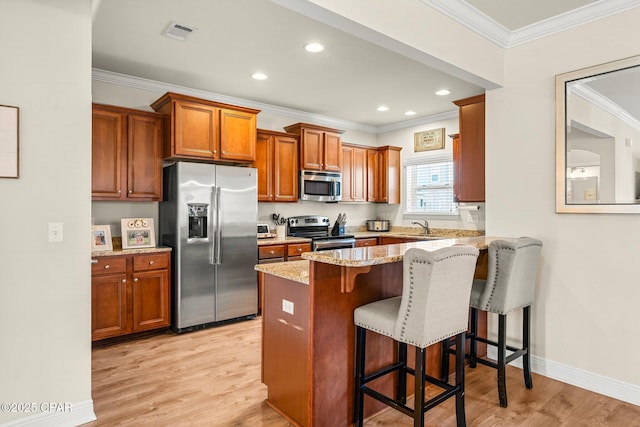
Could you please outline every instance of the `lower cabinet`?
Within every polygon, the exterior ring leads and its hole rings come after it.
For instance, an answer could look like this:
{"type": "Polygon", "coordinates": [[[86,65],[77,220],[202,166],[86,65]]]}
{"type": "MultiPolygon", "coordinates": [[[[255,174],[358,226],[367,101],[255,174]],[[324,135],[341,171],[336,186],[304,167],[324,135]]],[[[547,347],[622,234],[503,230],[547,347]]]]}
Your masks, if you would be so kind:
{"type": "MultiPolygon", "coordinates": [[[[258,264],[270,263],[290,261],[300,260],[302,252],[311,252],[311,243],[278,243],[280,244],[266,245],[260,245],[258,248],[258,264]]],[[[258,313],[262,313],[263,278],[262,273],[258,273],[258,313]]]]}
{"type": "Polygon", "coordinates": [[[170,326],[170,252],[160,253],[93,257],[95,262],[92,266],[92,341],[170,326]]]}
{"type": "Polygon", "coordinates": [[[396,244],[401,243],[406,243],[420,241],[420,239],[405,238],[399,237],[380,237],[379,239],[380,245],[396,244]]]}
{"type": "Polygon", "coordinates": [[[375,237],[371,238],[357,238],[356,240],[355,247],[361,247],[376,246],[377,244],[378,239],[375,237]]]}

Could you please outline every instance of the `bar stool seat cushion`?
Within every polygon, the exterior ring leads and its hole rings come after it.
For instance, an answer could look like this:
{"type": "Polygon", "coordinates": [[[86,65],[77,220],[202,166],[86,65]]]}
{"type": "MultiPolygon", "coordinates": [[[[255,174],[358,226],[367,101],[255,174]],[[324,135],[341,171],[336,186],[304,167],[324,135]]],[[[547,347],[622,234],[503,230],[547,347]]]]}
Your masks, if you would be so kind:
{"type": "Polygon", "coordinates": [[[394,334],[395,325],[401,302],[401,296],[389,298],[371,303],[357,308],[354,313],[354,321],[356,325],[375,332],[379,334],[393,338],[394,334]]]}

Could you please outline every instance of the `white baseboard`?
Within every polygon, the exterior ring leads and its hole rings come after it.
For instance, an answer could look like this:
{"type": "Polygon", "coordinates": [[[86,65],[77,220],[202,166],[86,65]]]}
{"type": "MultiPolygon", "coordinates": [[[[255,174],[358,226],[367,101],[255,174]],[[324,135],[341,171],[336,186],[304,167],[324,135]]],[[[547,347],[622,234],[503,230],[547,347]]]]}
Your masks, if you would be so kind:
{"type": "MultiPolygon", "coordinates": [[[[640,386],[620,381],[615,379],[563,364],[532,355],[531,358],[531,369],[534,373],[594,392],[629,403],[640,406],[640,386]]],[[[494,360],[498,359],[495,347],[488,346],[487,351],[487,357],[494,360]]],[[[522,369],[522,359],[518,358],[508,365],[522,369]]]]}
{"type": "Polygon", "coordinates": [[[29,416],[5,423],[0,424],[0,427],[49,427],[53,426],[60,427],[74,427],[97,420],[93,408],[93,400],[88,400],[81,402],[72,404],[69,412],[44,412],[29,416]]]}

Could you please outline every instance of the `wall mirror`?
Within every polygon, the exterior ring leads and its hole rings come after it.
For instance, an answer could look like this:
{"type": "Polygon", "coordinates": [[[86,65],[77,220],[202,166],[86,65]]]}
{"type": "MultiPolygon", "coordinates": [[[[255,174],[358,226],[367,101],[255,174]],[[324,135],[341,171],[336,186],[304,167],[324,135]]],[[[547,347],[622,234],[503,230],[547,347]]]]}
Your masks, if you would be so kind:
{"type": "Polygon", "coordinates": [[[575,71],[556,76],[556,213],[640,213],[640,56],[638,56],[575,71]]]}

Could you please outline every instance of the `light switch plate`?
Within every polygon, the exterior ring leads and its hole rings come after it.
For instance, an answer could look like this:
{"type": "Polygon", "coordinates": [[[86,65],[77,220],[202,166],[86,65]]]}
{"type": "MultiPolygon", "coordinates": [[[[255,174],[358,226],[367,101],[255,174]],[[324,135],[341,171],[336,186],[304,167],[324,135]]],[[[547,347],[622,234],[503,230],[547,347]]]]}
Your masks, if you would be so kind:
{"type": "Polygon", "coordinates": [[[52,242],[53,243],[58,242],[62,242],[63,240],[63,223],[48,223],[48,242],[52,242]]]}

